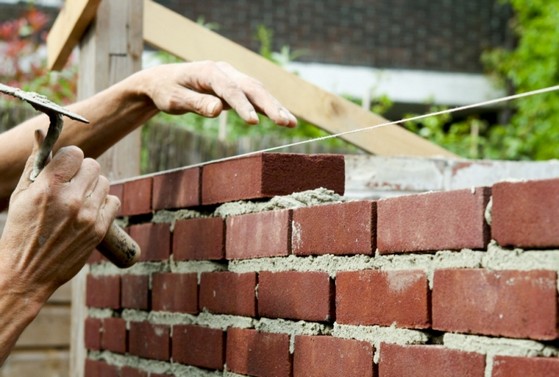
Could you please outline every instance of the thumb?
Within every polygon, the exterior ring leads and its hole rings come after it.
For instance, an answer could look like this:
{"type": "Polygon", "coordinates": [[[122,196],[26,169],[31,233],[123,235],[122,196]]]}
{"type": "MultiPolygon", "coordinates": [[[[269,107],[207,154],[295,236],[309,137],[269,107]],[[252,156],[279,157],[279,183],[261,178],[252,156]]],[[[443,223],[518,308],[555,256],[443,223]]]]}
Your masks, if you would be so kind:
{"type": "Polygon", "coordinates": [[[20,191],[28,187],[32,182],[30,178],[34,163],[35,157],[38,151],[40,146],[43,142],[45,137],[45,133],[41,130],[37,129],[34,134],[34,142],[32,152],[30,156],[27,160],[22,174],[20,178],[19,182],[14,192],[20,191]]]}

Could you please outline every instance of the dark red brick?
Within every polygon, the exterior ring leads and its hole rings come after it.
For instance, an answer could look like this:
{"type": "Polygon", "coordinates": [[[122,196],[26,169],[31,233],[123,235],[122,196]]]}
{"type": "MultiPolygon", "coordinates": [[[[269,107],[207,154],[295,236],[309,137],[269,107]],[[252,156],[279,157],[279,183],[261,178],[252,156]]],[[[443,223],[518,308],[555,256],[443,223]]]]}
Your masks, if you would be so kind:
{"type": "Polygon", "coordinates": [[[197,277],[196,273],[179,274],[175,273],[157,273],[152,276],[152,307],[154,311],[163,311],[178,312],[194,314],[198,313],[198,294],[197,277]]]}
{"type": "Polygon", "coordinates": [[[171,241],[170,224],[161,224],[147,223],[143,224],[130,226],[129,231],[130,235],[138,244],[142,252],[140,259],[142,261],[156,261],[167,260],[170,255],[171,241]]]}
{"type": "Polygon", "coordinates": [[[494,184],[492,193],[493,201],[491,214],[492,222],[492,237],[501,245],[507,247],[536,248],[551,248],[559,246],[559,222],[556,217],[559,212],[559,179],[522,182],[505,182],[494,184]]]}
{"type": "Polygon", "coordinates": [[[432,312],[434,329],[448,331],[544,340],[556,339],[558,335],[557,328],[558,309],[557,300],[557,273],[553,271],[538,270],[534,271],[491,271],[480,269],[449,269],[435,271],[434,278],[432,312]]]}
{"type": "Polygon", "coordinates": [[[148,372],[127,366],[126,366],[121,369],[121,377],[149,377],[148,372]]]}
{"type": "Polygon", "coordinates": [[[91,265],[94,264],[102,262],[108,260],[97,250],[93,250],[93,251],[88,259],[87,263],[91,265]]]}
{"type": "Polygon", "coordinates": [[[486,247],[489,241],[489,228],[483,215],[490,196],[490,189],[486,188],[471,189],[413,195],[385,199],[378,201],[377,240],[377,246],[380,254],[448,250],[457,250],[465,248],[476,249],[482,249],[486,247]]]}
{"type": "Polygon", "coordinates": [[[149,275],[130,275],[128,274],[121,277],[122,283],[122,295],[121,300],[123,308],[143,310],[150,310],[149,303],[150,294],[149,287],[149,275]]]}
{"type": "Polygon", "coordinates": [[[239,200],[264,198],[323,187],[334,191],[340,194],[344,193],[345,175],[344,159],[342,155],[313,155],[280,153],[276,154],[265,153],[257,155],[203,166],[202,175],[202,204],[215,204],[239,200]]]}
{"type": "Polygon", "coordinates": [[[122,354],[126,353],[127,339],[126,321],[121,318],[105,318],[103,322],[102,349],[122,354]]]}
{"type": "Polygon", "coordinates": [[[429,289],[426,275],[423,271],[417,270],[385,271],[371,270],[361,271],[339,272],[336,276],[336,319],[337,323],[360,325],[376,325],[389,326],[395,323],[398,327],[419,328],[426,328],[430,327],[429,302],[429,289]]]}
{"type": "Polygon", "coordinates": [[[492,377],[544,377],[559,376],[559,358],[527,357],[495,356],[493,366],[492,377]]]}
{"type": "Polygon", "coordinates": [[[202,273],[200,281],[200,309],[214,313],[236,315],[252,317],[256,316],[256,283],[257,285],[256,273],[247,273],[239,274],[231,272],[210,272],[206,273],[202,273]]]}
{"type": "Polygon", "coordinates": [[[283,318],[316,321],[329,321],[333,319],[333,284],[327,272],[300,272],[290,271],[273,273],[264,271],[259,273],[258,294],[258,310],[260,317],[283,318]]]}
{"type": "Polygon", "coordinates": [[[130,355],[151,359],[166,361],[170,360],[170,330],[169,326],[152,324],[148,322],[130,322],[128,351],[130,355]]]}
{"type": "Polygon", "coordinates": [[[294,376],[317,377],[373,377],[373,346],[368,342],[346,339],[336,338],[328,336],[296,336],[295,341],[294,364],[294,376]]]}
{"type": "Polygon", "coordinates": [[[164,173],[153,177],[153,184],[152,207],[154,210],[167,209],[174,209],[198,206],[200,203],[200,168],[187,168],[176,171],[164,173]]]}
{"type": "Polygon", "coordinates": [[[124,184],[120,183],[122,184],[113,184],[111,185],[109,190],[109,194],[112,195],[117,196],[120,201],[121,205],[118,211],[117,216],[117,217],[122,216],[122,208],[124,201],[124,184]]]}
{"type": "Polygon", "coordinates": [[[96,276],[88,275],[86,285],[86,305],[89,307],[120,309],[120,277],[116,275],[102,276],[96,276]]]}
{"type": "Polygon", "coordinates": [[[290,377],[291,373],[291,363],[289,351],[289,334],[265,333],[250,329],[229,328],[227,332],[226,362],[227,366],[227,370],[235,373],[249,375],[259,377],[290,377]]]}
{"type": "Polygon", "coordinates": [[[385,343],[381,343],[380,350],[379,375],[383,377],[400,377],[404,376],[425,377],[483,377],[485,372],[485,356],[481,354],[448,349],[441,346],[429,345],[418,345],[404,346],[385,343]]]}
{"type": "Polygon", "coordinates": [[[146,178],[139,178],[135,180],[124,183],[123,194],[123,202],[121,206],[121,214],[124,216],[130,216],[134,215],[147,214],[152,212],[151,204],[152,200],[152,180],[151,176],[146,178]]]}
{"type": "Polygon", "coordinates": [[[290,234],[291,210],[278,210],[230,217],[226,219],[226,255],[227,259],[240,259],[279,256],[287,256],[290,252],[290,234]]]}
{"type": "Polygon", "coordinates": [[[120,368],[116,366],[108,364],[104,361],[96,360],[86,359],[85,364],[85,377],[120,377],[120,368]]]}
{"type": "Polygon", "coordinates": [[[218,370],[223,370],[225,359],[225,333],[221,330],[191,325],[177,325],[173,327],[172,348],[173,361],[183,364],[191,365],[204,368],[218,370]]]}
{"type": "Polygon", "coordinates": [[[351,202],[318,206],[298,209],[293,211],[292,233],[292,253],[298,255],[327,254],[372,254],[376,247],[375,231],[376,227],[376,203],[368,201],[351,202]]]}
{"type": "Polygon", "coordinates": [[[84,330],[84,341],[86,349],[93,350],[100,350],[101,348],[102,323],[101,319],[89,317],[85,319],[84,330]]]}
{"type": "Polygon", "coordinates": [[[173,256],[174,260],[219,260],[225,258],[225,221],[221,218],[201,218],[197,219],[190,219],[176,222],[173,234],[173,256]]]}

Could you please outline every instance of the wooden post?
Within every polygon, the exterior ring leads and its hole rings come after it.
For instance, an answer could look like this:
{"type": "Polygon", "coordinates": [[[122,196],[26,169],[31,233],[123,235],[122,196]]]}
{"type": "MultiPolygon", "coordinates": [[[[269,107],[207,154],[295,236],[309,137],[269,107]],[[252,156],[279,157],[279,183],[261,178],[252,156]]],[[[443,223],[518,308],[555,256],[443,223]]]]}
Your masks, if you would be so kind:
{"type": "MultiPolygon", "coordinates": [[[[78,98],[86,98],[121,80],[141,68],[141,61],[143,49],[143,2],[135,0],[103,0],[99,6],[96,19],[87,31],[80,44],[80,59],[78,91],[78,98]]],[[[111,180],[134,176],[140,174],[140,129],[129,135],[108,151],[99,160],[102,167],[103,174],[111,180]]],[[[84,321],[87,314],[85,303],[85,279],[87,272],[87,266],[76,277],[73,282],[71,355],[70,362],[70,375],[80,377],[84,375],[84,363],[86,355],[84,345],[84,321]]]]}

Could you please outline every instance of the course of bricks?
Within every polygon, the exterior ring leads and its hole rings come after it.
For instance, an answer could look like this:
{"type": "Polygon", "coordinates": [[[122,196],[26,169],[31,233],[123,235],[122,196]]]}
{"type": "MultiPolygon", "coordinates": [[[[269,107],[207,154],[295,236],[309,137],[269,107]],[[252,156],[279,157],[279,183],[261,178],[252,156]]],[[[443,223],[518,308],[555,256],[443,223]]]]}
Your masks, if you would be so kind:
{"type": "Polygon", "coordinates": [[[490,187],[409,195],[378,200],[339,200],[298,208],[285,207],[250,213],[237,212],[221,218],[215,208],[225,202],[248,207],[247,200],[265,202],[270,198],[322,187],[341,195],[344,189],[344,158],[338,155],[264,154],[146,176],[114,185],[111,190],[123,200],[120,216],[127,221],[127,229],[143,249],[142,261],[128,270],[119,270],[96,253],[91,258],[87,286],[88,317],[85,322],[86,377],[109,376],[381,376],[463,376],[482,377],[559,375],[559,221],[559,179],[498,183],[490,187]]]}

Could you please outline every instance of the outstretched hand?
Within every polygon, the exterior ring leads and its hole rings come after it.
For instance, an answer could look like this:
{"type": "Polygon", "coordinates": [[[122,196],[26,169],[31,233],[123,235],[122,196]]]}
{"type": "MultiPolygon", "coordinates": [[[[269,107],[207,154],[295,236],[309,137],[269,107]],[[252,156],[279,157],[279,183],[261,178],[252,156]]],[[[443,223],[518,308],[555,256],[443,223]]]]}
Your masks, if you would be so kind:
{"type": "Polygon", "coordinates": [[[33,156],[29,158],[19,183],[11,197],[7,221],[0,243],[0,271],[4,278],[10,277],[13,290],[24,297],[37,299],[36,295],[45,300],[60,286],[77,274],[86,262],[93,249],[99,244],[116,215],[119,205],[118,198],[108,195],[109,183],[105,177],[101,176],[99,164],[93,159],[85,158],[81,149],[74,147],[65,147],[60,149],[33,183],[29,179],[32,166],[33,156]]]}
{"type": "Polygon", "coordinates": [[[250,124],[257,124],[259,120],[257,112],[265,115],[280,126],[295,127],[297,122],[295,117],[268,92],[259,81],[238,71],[229,64],[224,62],[201,61],[197,62],[162,65],[145,70],[141,74],[147,75],[145,91],[159,110],[172,114],[180,114],[192,112],[208,117],[217,117],[223,110],[231,108],[235,110],[243,120],[250,124]]]}

